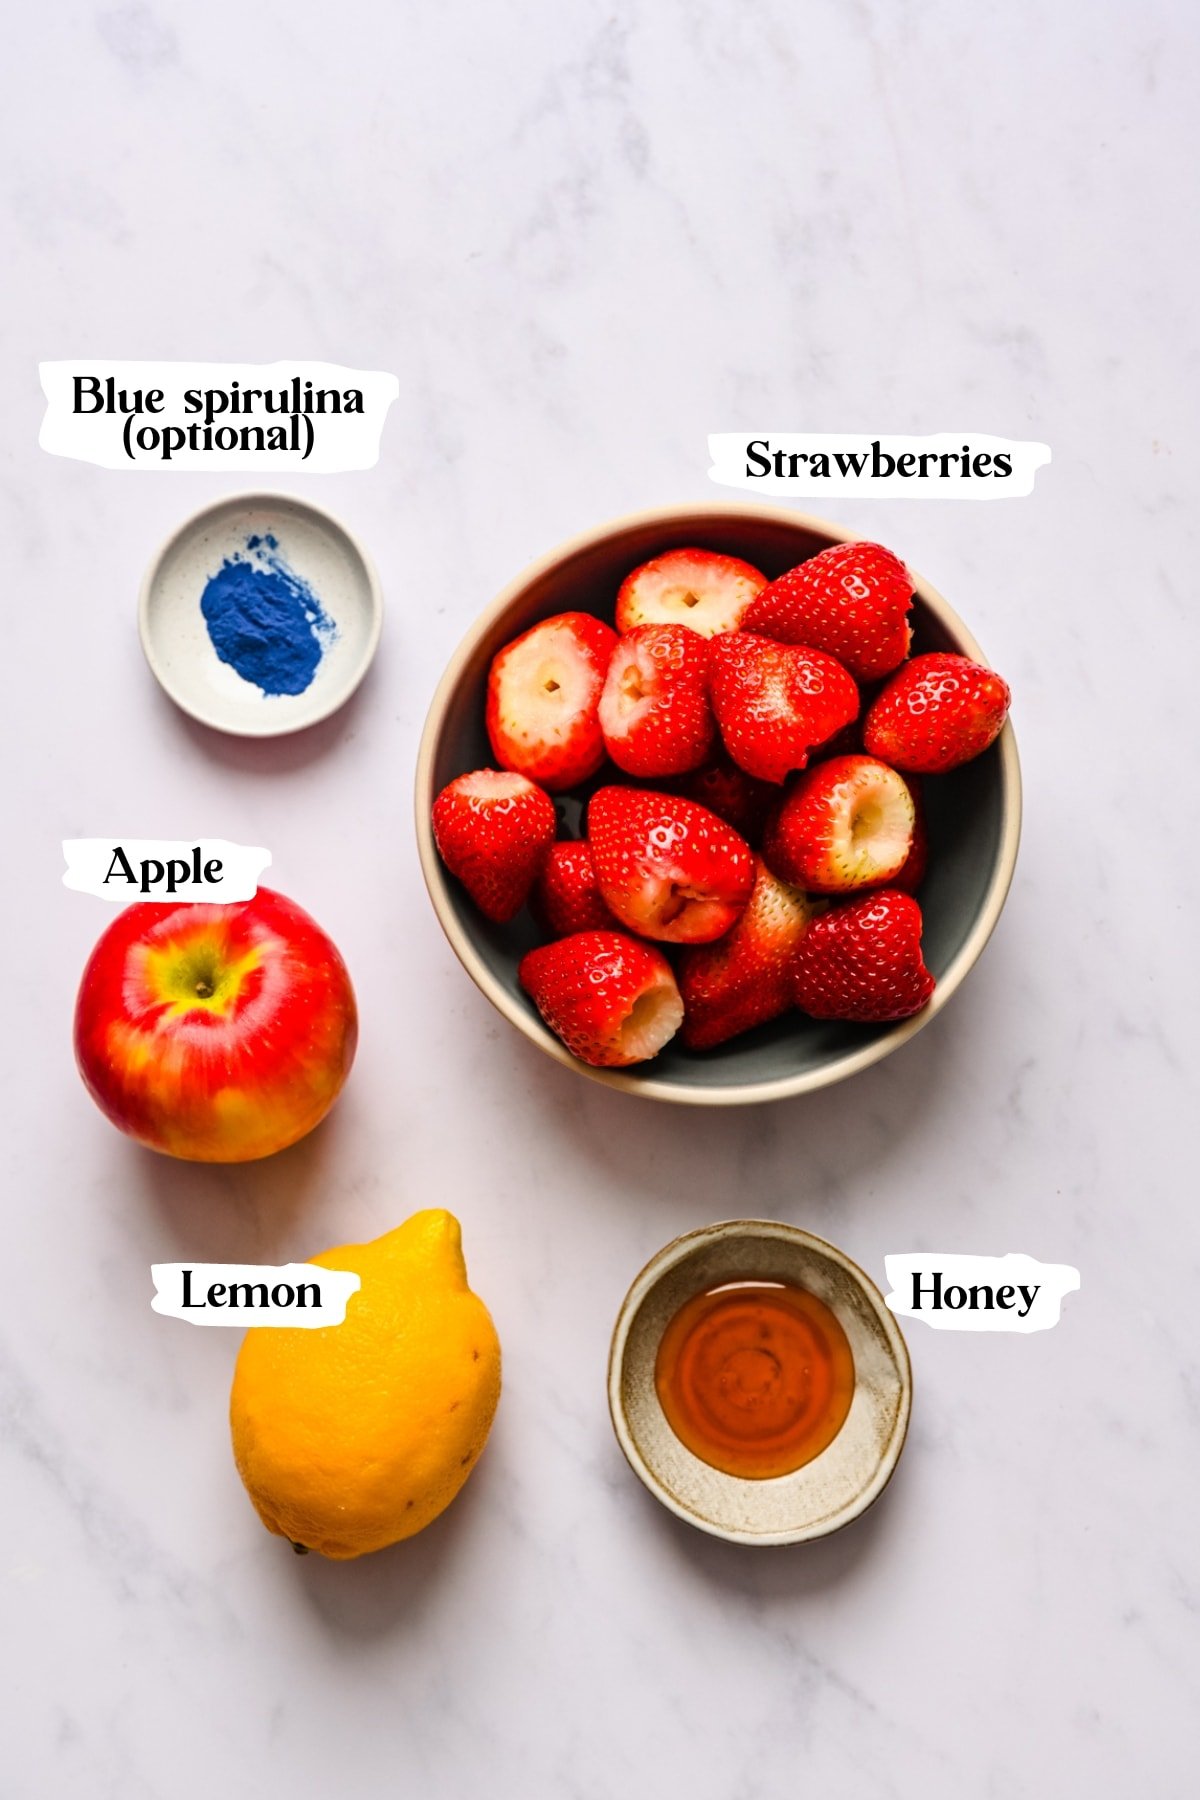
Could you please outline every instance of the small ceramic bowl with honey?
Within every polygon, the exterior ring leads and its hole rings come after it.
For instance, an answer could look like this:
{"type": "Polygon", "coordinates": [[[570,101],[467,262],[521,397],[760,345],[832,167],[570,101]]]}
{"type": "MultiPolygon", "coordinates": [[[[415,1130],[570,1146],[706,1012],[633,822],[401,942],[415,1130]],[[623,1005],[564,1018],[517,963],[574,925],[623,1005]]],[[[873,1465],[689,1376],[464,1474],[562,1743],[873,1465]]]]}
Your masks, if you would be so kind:
{"type": "Polygon", "coordinates": [[[719,1223],[678,1238],[658,1253],[634,1280],[616,1321],[609,1362],[609,1407],[620,1447],[640,1480],[670,1511],[705,1532],[742,1544],[775,1545],[803,1542],[833,1533],[865,1512],[886,1488],[903,1449],[911,1406],[911,1369],[905,1342],[876,1285],[841,1249],[780,1221],[739,1220],[719,1223]]]}

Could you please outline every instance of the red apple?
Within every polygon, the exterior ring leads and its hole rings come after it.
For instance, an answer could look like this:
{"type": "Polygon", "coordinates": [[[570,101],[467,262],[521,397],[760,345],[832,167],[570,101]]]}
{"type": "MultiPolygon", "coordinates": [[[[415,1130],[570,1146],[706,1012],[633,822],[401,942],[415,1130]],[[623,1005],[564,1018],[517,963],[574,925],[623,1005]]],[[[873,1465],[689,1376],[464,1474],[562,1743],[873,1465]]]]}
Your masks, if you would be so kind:
{"type": "Polygon", "coordinates": [[[278,893],[260,887],[253,900],[226,904],[134,904],[120,914],[100,939],[84,971],[76,1004],[74,1036],[77,1064],[93,1098],[116,1126],[145,1145],[185,1159],[229,1163],[262,1158],[299,1140],[319,1123],[339,1095],[354,1057],[358,1025],[353,988],[339,951],[308,914],[278,893]]]}

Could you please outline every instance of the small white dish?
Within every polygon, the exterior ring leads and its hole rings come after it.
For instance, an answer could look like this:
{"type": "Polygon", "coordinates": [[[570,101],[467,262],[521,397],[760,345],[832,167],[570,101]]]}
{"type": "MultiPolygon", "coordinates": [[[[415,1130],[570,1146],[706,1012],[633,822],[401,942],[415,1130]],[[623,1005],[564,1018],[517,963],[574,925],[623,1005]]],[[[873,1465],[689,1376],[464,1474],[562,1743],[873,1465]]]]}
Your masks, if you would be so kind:
{"type": "Polygon", "coordinates": [[[139,601],[139,636],[150,668],[163,689],[181,709],[207,726],[239,736],[266,737],[297,731],[326,718],[344,704],[361,682],[375,654],[382,627],[382,591],[369,555],[344,525],[325,510],[287,494],[256,492],[236,495],[205,507],[184,521],[161,546],[144,576],[139,601]],[[267,692],[220,655],[201,606],[204,591],[227,563],[270,557],[315,597],[324,618],[319,659],[307,685],[297,693],[267,692]]]}

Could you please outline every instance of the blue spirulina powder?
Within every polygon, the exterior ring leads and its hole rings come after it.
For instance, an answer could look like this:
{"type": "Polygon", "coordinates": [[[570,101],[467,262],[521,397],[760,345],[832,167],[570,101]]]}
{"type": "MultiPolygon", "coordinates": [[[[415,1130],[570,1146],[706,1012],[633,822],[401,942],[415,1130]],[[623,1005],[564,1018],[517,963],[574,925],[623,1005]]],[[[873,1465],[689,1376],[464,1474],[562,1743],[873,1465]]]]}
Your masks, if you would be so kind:
{"type": "Polygon", "coordinates": [[[217,657],[268,696],[301,694],[309,687],[337,629],[309,584],[288,568],[273,534],[248,536],[244,550],[225,559],[219,571],[209,579],[201,597],[201,608],[217,657]]]}

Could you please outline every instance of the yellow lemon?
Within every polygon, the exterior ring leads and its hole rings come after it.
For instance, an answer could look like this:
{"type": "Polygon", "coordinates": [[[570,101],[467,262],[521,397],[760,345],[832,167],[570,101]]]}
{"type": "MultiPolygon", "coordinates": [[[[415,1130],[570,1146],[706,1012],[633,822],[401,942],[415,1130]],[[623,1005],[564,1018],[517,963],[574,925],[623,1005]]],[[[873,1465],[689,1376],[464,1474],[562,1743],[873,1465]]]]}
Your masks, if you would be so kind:
{"type": "Polygon", "coordinates": [[[328,1251],[311,1259],[317,1265],[357,1273],[362,1281],[341,1325],[315,1329],[252,1327],[239,1352],[231,1395],[231,1426],[236,1467],[267,1529],[336,1560],[353,1558],[411,1536],[435,1519],[456,1496],[484,1448],[500,1392],[500,1348],[491,1316],[467,1283],[459,1223],[449,1211],[423,1210],[377,1241],[328,1251]]]}

